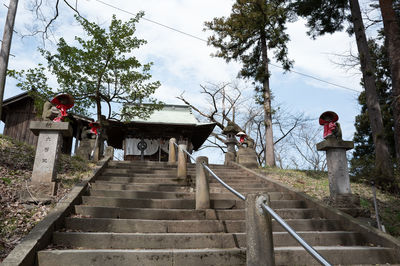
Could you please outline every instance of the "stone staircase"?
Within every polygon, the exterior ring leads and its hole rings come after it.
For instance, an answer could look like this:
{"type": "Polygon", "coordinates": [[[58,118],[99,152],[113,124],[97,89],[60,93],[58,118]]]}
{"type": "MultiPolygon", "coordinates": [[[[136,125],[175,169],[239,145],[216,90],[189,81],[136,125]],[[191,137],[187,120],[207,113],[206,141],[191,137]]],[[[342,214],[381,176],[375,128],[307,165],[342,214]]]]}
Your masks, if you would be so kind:
{"type": "MultiPolygon", "coordinates": [[[[193,183],[195,178],[195,165],[188,163],[188,182],[176,179],[176,167],[157,162],[119,162],[111,161],[107,167],[91,186],[88,195],[82,197],[82,205],[75,205],[75,214],[65,219],[65,228],[53,233],[53,243],[46,249],[38,252],[38,266],[69,265],[177,265],[181,266],[210,265],[246,265],[246,246],[244,202],[238,199],[210,177],[211,210],[195,210],[195,195],[193,183]]],[[[310,244],[330,262],[334,264],[373,264],[400,263],[398,256],[392,248],[379,246],[369,243],[366,236],[358,232],[346,230],[343,225],[335,220],[323,218],[317,209],[307,208],[306,201],[297,194],[278,187],[243,170],[219,165],[210,165],[214,172],[226,182],[243,194],[251,192],[269,192],[272,208],[310,244]]],[[[318,264],[280,225],[273,221],[273,231],[276,265],[307,265],[318,264]]]]}

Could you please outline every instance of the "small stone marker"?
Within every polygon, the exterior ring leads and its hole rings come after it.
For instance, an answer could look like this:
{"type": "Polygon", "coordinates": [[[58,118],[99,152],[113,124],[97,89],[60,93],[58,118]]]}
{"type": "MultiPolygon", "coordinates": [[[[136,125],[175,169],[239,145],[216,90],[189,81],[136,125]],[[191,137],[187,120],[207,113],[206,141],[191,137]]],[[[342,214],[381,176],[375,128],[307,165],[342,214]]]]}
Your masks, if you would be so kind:
{"type": "Polygon", "coordinates": [[[58,123],[50,121],[32,121],[30,124],[30,129],[35,135],[39,135],[36,151],[34,165],[28,193],[31,197],[33,196],[39,199],[47,198],[54,195],[55,191],[55,183],[54,181],[56,177],[56,163],[61,150],[62,140],[62,136],[72,136],[72,128],[68,122],[58,122],[58,123]]]}

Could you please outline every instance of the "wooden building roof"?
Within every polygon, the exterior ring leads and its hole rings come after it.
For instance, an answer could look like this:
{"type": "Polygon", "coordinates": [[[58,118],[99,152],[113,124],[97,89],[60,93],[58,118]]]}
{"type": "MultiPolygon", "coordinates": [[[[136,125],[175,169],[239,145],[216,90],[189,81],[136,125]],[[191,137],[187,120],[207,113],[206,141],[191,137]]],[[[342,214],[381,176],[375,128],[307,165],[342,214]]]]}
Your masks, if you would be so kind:
{"type": "Polygon", "coordinates": [[[121,149],[123,140],[127,137],[155,139],[161,138],[166,139],[173,138],[187,138],[192,142],[194,150],[197,150],[204,143],[215,127],[215,123],[200,123],[191,112],[191,107],[184,105],[164,105],[164,107],[160,110],[153,112],[149,118],[145,119],[137,119],[127,122],[108,121],[106,127],[106,133],[108,137],[108,145],[121,149]]]}

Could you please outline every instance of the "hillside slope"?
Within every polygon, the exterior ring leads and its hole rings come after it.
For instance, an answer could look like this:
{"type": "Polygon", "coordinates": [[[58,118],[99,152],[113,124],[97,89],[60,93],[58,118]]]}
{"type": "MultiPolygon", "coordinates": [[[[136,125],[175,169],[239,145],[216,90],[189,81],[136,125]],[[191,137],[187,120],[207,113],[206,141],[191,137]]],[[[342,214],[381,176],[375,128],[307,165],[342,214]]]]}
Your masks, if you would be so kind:
{"type": "MultiPolygon", "coordinates": [[[[260,170],[262,174],[267,176],[291,187],[329,205],[329,184],[327,172],[311,171],[273,169],[272,168],[260,170]]],[[[400,195],[389,194],[377,189],[376,191],[379,214],[382,223],[388,233],[400,239],[400,195]]],[[[362,183],[351,182],[351,187],[352,193],[360,197],[360,204],[365,214],[360,219],[364,220],[372,225],[376,227],[376,219],[373,201],[372,187],[362,183]]]]}
{"type": "Polygon", "coordinates": [[[91,173],[91,169],[94,165],[77,157],[61,156],[60,164],[58,166],[59,173],[57,179],[59,180],[58,193],[52,200],[50,204],[44,205],[39,202],[28,204],[19,201],[19,192],[25,188],[31,176],[34,159],[35,148],[29,145],[15,141],[0,134],[0,263],[7,255],[34,226],[46,216],[49,211],[59,199],[66,195],[72,186],[82,178],[87,176],[91,173]]]}

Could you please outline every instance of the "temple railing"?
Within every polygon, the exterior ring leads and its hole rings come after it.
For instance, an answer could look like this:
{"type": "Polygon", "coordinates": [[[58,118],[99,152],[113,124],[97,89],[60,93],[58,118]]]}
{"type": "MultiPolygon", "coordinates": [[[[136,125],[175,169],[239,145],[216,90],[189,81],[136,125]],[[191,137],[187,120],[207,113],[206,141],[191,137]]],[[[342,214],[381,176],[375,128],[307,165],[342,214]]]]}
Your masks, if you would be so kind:
{"type": "Polygon", "coordinates": [[[320,254],[300,236],[270,207],[270,200],[267,192],[265,195],[253,194],[247,194],[247,198],[226,183],[211,170],[208,166],[208,158],[203,156],[195,158],[186,150],[186,145],[182,144],[178,145],[174,139],[170,139],[170,155],[172,154],[174,158],[170,163],[175,163],[176,154],[175,147],[178,149],[178,166],[177,174],[178,178],[186,177],[187,173],[186,164],[186,155],[196,162],[196,209],[210,209],[210,201],[208,179],[208,173],[228,190],[240,199],[246,202],[246,229],[247,249],[248,251],[246,255],[247,265],[275,265],[272,229],[272,217],[314,258],[322,265],[332,265],[320,254]]]}

